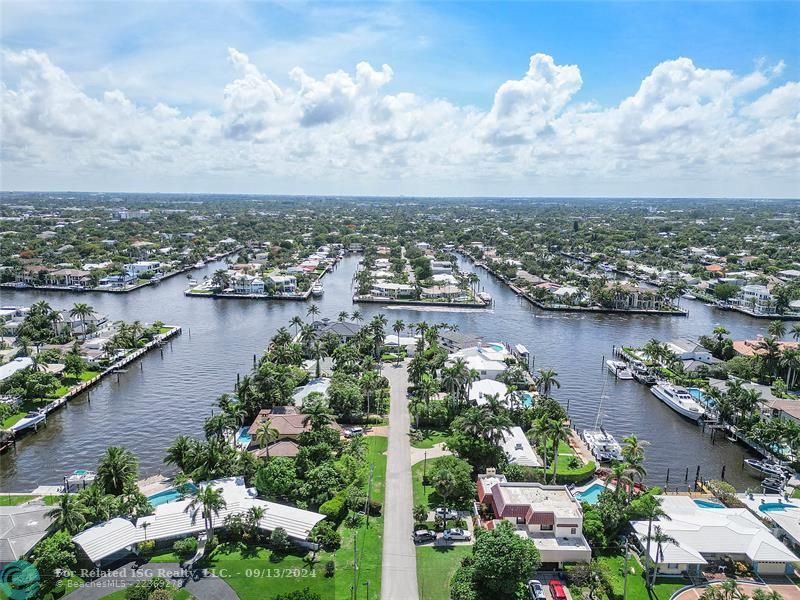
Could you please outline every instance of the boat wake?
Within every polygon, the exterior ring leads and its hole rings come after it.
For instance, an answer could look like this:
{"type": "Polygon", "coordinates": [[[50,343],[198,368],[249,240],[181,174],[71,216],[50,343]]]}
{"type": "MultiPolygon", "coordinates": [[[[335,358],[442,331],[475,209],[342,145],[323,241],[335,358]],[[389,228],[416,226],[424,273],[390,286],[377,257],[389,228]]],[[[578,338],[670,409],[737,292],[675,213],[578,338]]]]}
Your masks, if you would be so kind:
{"type": "Polygon", "coordinates": [[[398,310],[424,312],[447,313],[474,313],[479,312],[482,314],[486,313],[493,314],[495,310],[489,309],[485,309],[450,307],[438,307],[432,306],[428,307],[409,305],[387,305],[382,308],[388,310],[398,310]]]}

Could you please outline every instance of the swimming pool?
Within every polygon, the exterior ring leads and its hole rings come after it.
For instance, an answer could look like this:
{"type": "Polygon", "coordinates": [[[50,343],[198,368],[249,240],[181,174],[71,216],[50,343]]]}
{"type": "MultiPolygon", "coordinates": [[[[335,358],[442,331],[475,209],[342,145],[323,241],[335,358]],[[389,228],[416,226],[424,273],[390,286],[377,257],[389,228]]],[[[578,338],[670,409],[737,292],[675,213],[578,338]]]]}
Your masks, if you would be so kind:
{"type": "Polygon", "coordinates": [[[714,509],[718,509],[725,508],[725,506],[718,502],[709,500],[701,499],[695,499],[694,502],[697,506],[701,508],[714,509]]]}
{"type": "Polygon", "coordinates": [[[586,489],[575,494],[576,498],[580,501],[590,504],[596,504],[599,500],[599,496],[606,488],[602,483],[594,483],[586,489]]]}
{"type": "Polygon", "coordinates": [[[495,343],[493,344],[488,344],[488,348],[495,352],[501,352],[505,350],[504,346],[500,344],[495,343]]]}
{"type": "Polygon", "coordinates": [[[523,400],[522,404],[526,407],[530,407],[533,406],[534,402],[534,397],[528,392],[522,392],[521,396],[522,396],[523,400]]]}
{"type": "Polygon", "coordinates": [[[776,503],[764,503],[759,506],[759,510],[763,512],[771,512],[784,511],[787,509],[795,509],[799,507],[791,504],[778,502],[776,503]]]}
{"type": "Polygon", "coordinates": [[[237,443],[244,448],[248,447],[252,440],[252,436],[248,433],[249,429],[248,427],[242,427],[238,434],[237,443]]]}
{"type": "MultiPolygon", "coordinates": [[[[171,489],[164,490],[148,497],[149,502],[153,507],[158,506],[181,499],[182,493],[175,488],[169,488],[171,489]]],[[[188,483],[185,487],[188,492],[194,492],[198,489],[194,484],[188,483]]]]}
{"type": "Polygon", "coordinates": [[[704,404],[711,405],[715,404],[713,400],[710,401],[706,399],[702,390],[701,389],[692,387],[687,389],[688,393],[694,398],[704,404]]]}

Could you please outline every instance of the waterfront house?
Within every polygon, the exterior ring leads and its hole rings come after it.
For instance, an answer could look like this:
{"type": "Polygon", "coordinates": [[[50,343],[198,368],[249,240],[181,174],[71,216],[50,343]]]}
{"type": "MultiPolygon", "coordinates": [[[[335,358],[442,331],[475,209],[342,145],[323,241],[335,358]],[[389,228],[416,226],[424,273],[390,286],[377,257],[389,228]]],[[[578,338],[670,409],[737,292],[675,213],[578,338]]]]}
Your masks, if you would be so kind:
{"type": "Polygon", "coordinates": [[[447,364],[452,364],[456,359],[460,358],[466,363],[467,368],[476,370],[481,379],[496,379],[499,375],[507,370],[508,366],[504,360],[514,357],[501,343],[491,343],[470,347],[464,348],[449,355],[447,364]]]}
{"type": "Polygon", "coordinates": [[[25,557],[37,543],[47,535],[52,520],[45,515],[52,510],[52,506],[41,503],[34,503],[11,506],[0,506],[0,565],[5,565],[25,557]]]}
{"type": "Polygon", "coordinates": [[[29,265],[21,269],[23,270],[15,275],[15,281],[31,285],[38,284],[46,281],[46,276],[52,270],[42,265],[29,265]]]}
{"type": "MultiPolygon", "coordinates": [[[[750,357],[756,355],[761,355],[767,352],[760,346],[763,341],[763,336],[759,336],[753,340],[733,340],[733,349],[737,355],[750,357]]],[[[781,353],[788,349],[800,350],[800,342],[786,341],[776,341],[778,349],[781,353]]]]}
{"type": "Polygon", "coordinates": [[[737,296],[731,300],[731,303],[747,310],[749,310],[756,314],[773,314],[776,301],[765,285],[744,285],[737,296]]]}
{"type": "MultiPolygon", "coordinates": [[[[746,508],[703,507],[687,496],[658,496],[662,510],[670,517],[653,523],[677,542],[651,543],[649,558],[661,576],[681,576],[685,574],[696,577],[709,568],[716,572],[714,564],[732,560],[746,563],[758,575],[791,575],[794,571],[793,564],[800,559],[771,533],[769,529],[746,508]]],[[[649,523],[645,520],[630,522],[642,549],[646,549],[649,523]]]]}
{"type": "Polygon", "coordinates": [[[136,261],[138,262],[124,264],[123,267],[124,271],[133,276],[138,277],[146,273],[156,273],[161,267],[161,262],[157,261],[136,261]]]}
{"type": "Polygon", "coordinates": [[[291,294],[296,293],[297,287],[297,280],[295,276],[291,275],[270,274],[269,277],[270,281],[274,284],[275,288],[278,292],[291,294]]]}
{"type": "Polygon", "coordinates": [[[635,284],[625,283],[609,282],[606,287],[613,293],[613,308],[625,310],[661,310],[665,308],[665,304],[668,304],[664,296],[656,289],[645,288],[635,284]]]}
{"type": "Polygon", "coordinates": [[[430,263],[432,272],[435,274],[449,274],[453,272],[452,262],[448,261],[431,260],[430,263]]]}
{"type": "Polygon", "coordinates": [[[70,287],[75,286],[85,287],[90,282],[90,272],[86,270],[68,268],[64,268],[49,272],[45,278],[49,285],[70,287]]]}
{"type": "Polygon", "coordinates": [[[407,284],[394,283],[379,281],[377,281],[372,283],[371,294],[376,297],[385,298],[392,298],[396,299],[403,298],[411,298],[416,295],[416,290],[415,286],[407,284]]]}
{"type": "Polygon", "coordinates": [[[470,347],[475,347],[479,345],[483,338],[479,336],[466,334],[455,331],[445,330],[438,330],[438,340],[441,346],[450,351],[455,352],[470,347]]]}
{"type": "Polygon", "coordinates": [[[100,279],[98,283],[100,286],[115,287],[122,287],[128,284],[132,283],[136,280],[136,276],[127,272],[109,275],[100,279]]]}
{"type": "Polygon", "coordinates": [[[238,294],[263,294],[265,291],[265,282],[260,277],[243,273],[239,273],[233,278],[232,283],[234,292],[238,294]]]}
{"type": "MultiPolygon", "coordinates": [[[[80,548],[80,557],[98,565],[105,560],[112,561],[134,552],[138,543],[149,539],[165,546],[165,542],[200,534],[206,531],[201,509],[195,514],[187,510],[191,499],[179,499],[155,506],[153,514],[135,520],[118,517],[90,528],[73,537],[73,542],[80,548]]],[[[297,543],[309,547],[308,538],[313,527],[326,517],[322,514],[256,498],[253,488],[246,488],[242,477],[231,477],[198,484],[202,487],[210,486],[220,491],[227,505],[217,513],[211,515],[212,526],[216,529],[223,528],[227,517],[234,515],[244,515],[253,507],[263,508],[263,515],[257,524],[258,529],[270,533],[279,527],[285,530],[289,537],[297,543]]]]}
{"type": "Polygon", "coordinates": [[[680,339],[667,343],[667,347],[674,353],[679,360],[684,361],[697,361],[709,365],[713,364],[720,361],[714,358],[709,350],[694,340],[686,338],[687,339],[680,339]]]}
{"type": "Polygon", "coordinates": [[[508,482],[505,477],[490,470],[484,475],[479,475],[477,484],[479,500],[490,507],[495,517],[484,525],[491,529],[501,520],[506,520],[516,527],[518,535],[531,539],[539,551],[543,569],[561,569],[565,563],[586,563],[591,561],[591,549],[582,532],[583,513],[580,504],[565,486],[552,486],[528,482],[508,482]]]}
{"type": "Polygon", "coordinates": [[[322,396],[327,397],[327,391],[332,381],[326,377],[321,377],[316,379],[312,379],[305,385],[295,389],[292,396],[292,403],[296,406],[302,406],[310,394],[315,393],[321,394],[322,396]]]}
{"type": "Polygon", "coordinates": [[[333,321],[327,318],[322,319],[314,322],[310,325],[316,330],[315,339],[319,339],[327,334],[331,334],[337,336],[341,343],[346,343],[356,337],[360,329],[359,324],[355,322],[337,321],[333,321]]]}
{"type": "Polygon", "coordinates": [[[1,382],[10,377],[17,372],[32,366],[33,360],[29,357],[18,357],[0,366],[0,382],[1,382]]]}
{"type": "Polygon", "coordinates": [[[504,383],[491,379],[481,379],[471,383],[469,387],[469,401],[479,406],[486,405],[488,396],[498,395],[501,401],[505,401],[508,392],[508,388],[504,383]]]}
{"type": "Polygon", "coordinates": [[[500,445],[505,454],[509,464],[514,464],[523,467],[542,467],[543,463],[533,449],[522,428],[518,426],[514,426],[503,433],[503,438],[500,445]]]}
{"type": "Polygon", "coordinates": [[[426,299],[452,301],[465,301],[467,298],[465,291],[456,286],[450,285],[441,286],[423,287],[421,290],[421,298],[426,299]]]}

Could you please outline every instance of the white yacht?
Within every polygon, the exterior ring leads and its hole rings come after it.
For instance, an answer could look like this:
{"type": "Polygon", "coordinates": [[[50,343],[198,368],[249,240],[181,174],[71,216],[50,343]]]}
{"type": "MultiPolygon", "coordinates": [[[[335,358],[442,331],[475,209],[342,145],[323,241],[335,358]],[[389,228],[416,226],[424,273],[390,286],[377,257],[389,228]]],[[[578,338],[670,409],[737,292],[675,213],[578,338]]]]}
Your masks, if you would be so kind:
{"type": "Polygon", "coordinates": [[[696,421],[703,417],[705,413],[704,409],[701,405],[685,388],[676,386],[663,382],[658,385],[651,387],[651,392],[671,408],[683,416],[696,421]]]}
{"type": "Polygon", "coordinates": [[[202,268],[206,265],[205,264],[202,260],[195,263],[194,268],[202,268]]]}
{"type": "Polygon", "coordinates": [[[322,296],[324,292],[323,285],[320,283],[314,283],[311,288],[312,295],[316,297],[318,297],[322,296]]]}
{"type": "Polygon", "coordinates": [[[633,375],[627,364],[623,361],[609,359],[605,361],[608,369],[616,378],[626,380],[633,380],[633,375]]]}
{"type": "Polygon", "coordinates": [[[602,428],[596,430],[584,430],[581,434],[584,441],[595,458],[600,462],[604,462],[621,461],[622,457],[620,445],[613,436],[602,428]]]}

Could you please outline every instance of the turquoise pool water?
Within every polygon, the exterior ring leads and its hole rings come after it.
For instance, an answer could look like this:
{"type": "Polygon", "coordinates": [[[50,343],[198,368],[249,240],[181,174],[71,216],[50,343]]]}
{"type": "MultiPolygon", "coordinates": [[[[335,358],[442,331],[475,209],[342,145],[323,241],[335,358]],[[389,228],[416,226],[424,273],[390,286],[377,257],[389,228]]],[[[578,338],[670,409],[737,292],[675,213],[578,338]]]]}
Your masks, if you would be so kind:
{"type": "Polygon", "coordinates": [[[238,443],[246,448],[252,440],[252,436],[250,436],[248,432],[249,428],[247,427],[242,427],[239,432],[238,437],[238,443]]]}
{"type": "Polygon", "coordinates": [[[534,403],[534,399],[532,395],[528,392],[522,392],[521,396],[522,396],[523,400],[522,404],[526,407],[531,407],[534,403]]]}
{"type": "Polygon", "coordinates": [[[795,509],[799,507],[790,504],[784,503],[765,503],[760,505],[759,506],[759,510],[763,512],[769,512],[784,511],[788,509],[795,509]]]}
{"type": "MultiPolygon", "coordinates": [[[[150,503],[153,507],[175,501],[181,498],[181,494],[176,488],[171,488],[147,497],[150,503]]],[[[187,484],[186,487],[189,491],[193,492],[198,489],[192,484],[187,484]]]]}
{"type": "Polygon", "coordinates": [[[706,500],[702,499],[695,499],[694,502],[699,508],[718,509],[725,508],[725,506],[715,501],[706,500]]]}
{"type": "Polygon", "coordinates": [[[687,388],[688,393],[694,398],[704,404],[710,405],[714,405],[714,400],[707,400],[704,395],[703,391],[701,389],[692,387],[693,388],[687,388]]]}
{"type": "Polygon", "coordinates": [[[595,483],[583,491],[575,494],[576,498],[580,501],[590,504],[596,504],[599,500],[600,494],[606,489],[604,485],[599,483],[595,483]]]}
{"type": "Polygon", "coordinates": [[[497,344],[489,344],[488,347],[492,350],[496,352],[501,352],[505,349],[503,345],[497,344]]]}

